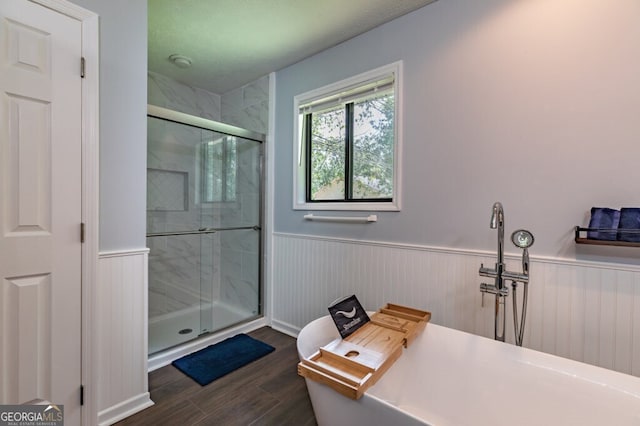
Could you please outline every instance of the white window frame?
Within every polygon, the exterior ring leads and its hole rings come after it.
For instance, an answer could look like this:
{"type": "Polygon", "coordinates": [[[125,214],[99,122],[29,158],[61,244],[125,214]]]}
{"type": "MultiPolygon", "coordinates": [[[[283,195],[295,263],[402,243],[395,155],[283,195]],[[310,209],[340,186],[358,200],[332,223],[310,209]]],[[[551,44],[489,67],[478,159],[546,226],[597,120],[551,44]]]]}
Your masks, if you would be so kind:
{"type": "Polygon", "coordinates": [[[294,96],[294,119],[293,176],[293,210],[325,210],[348,211],[400,211],[401,207],[402,145],[402,61],[398,61],[314,90],[294,96]],[[305,147],[300,116],[300,106],[307,104],[315,100],[324,98],[384,77],[390,74],[394,74],[394,97],[395,103],[394,126],[394,142],[393,189],[391,201],[343,202],[307,202],[305,193],[306,185],[306,172],[305,147]]]}

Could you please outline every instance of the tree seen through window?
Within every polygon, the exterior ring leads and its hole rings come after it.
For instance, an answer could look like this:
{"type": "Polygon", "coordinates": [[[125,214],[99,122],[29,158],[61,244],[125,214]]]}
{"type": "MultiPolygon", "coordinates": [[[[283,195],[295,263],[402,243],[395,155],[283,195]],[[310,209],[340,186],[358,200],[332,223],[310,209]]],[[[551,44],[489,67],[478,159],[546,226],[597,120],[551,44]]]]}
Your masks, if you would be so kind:
{"type": "Polygon", "coordinates": [[[305,122],[308,130],[306,134],[308,171],[309,175],[307,197],[307,201],[329,201],[390,200],[393,194],[394,156],[394,113],[395,109],[393,91],[386,91],[381,93],[374,93],[362,98],[321,111],[306,113],[305,122]]]}

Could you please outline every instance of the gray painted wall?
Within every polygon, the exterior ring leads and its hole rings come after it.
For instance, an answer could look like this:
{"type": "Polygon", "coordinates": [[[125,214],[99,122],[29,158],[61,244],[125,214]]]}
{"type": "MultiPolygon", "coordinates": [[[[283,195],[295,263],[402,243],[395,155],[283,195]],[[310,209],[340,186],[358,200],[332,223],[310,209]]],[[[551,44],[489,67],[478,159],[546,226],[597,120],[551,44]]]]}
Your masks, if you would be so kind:
{"type": "Polygon", "coordinates": [[[72,0],[79,5],[100,15],[100,206],[99,251],[137,249],[145,247],[146,171],[146,115],[147,91],[147,0],[72,0]]]}
{"type": "MultiPolygon", "coordinates": [[[[531,255],[567,258],[586,258],[620,261],[638,257],[638,249],[575,246],[572,227],[588,224],[590,206],[640,206],[638,154],[640,129],[640,25],[640,3],[635,0],[604,2],[596,0],[487,0],[483,1],[445,0],[423,8],[276,73],[275,222],[275,231],[481,250],[495,250],[496,231],[488,229],[492,202],[502,201],[506,214],[506,236],[518,228],[529,228],[537,237],[531,255]],[[378,223],[364,225],[313,223],[302,220],[306,211],[292,211],[293,96],[398,60],[404,60],[403,127],[404,140],[403,211],[378,213],[378,223]]],[[[509,242],[507,250],[516,253],[509,242]]],[[[318,212],[333,215],[348,213],[318,212]]]]}

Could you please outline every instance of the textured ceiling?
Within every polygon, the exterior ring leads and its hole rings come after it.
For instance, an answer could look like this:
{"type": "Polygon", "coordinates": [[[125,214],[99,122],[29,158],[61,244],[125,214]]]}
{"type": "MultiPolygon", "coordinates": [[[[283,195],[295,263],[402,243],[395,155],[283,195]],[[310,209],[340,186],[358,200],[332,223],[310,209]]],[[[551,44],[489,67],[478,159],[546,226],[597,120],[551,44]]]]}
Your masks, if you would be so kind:
{"type": "Polygon", "coordinates": [[[243,85],[267,74],[285,67],[434,1],[430,0],[148,0],[148,63],[149,69],[184,83],[220,94],[243,85]],[[179,54],[192,58],[192,67],[180,70],[167,59],[171,54],[179,54]]]}

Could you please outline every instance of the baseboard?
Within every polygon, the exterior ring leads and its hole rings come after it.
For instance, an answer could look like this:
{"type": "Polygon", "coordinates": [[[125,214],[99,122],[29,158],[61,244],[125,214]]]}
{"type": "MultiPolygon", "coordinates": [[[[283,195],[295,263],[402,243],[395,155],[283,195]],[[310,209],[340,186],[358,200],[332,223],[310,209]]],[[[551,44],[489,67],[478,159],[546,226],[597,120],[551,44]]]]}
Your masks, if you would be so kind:
{"type": "Polygon", "coordinates": [[[286,322],[277,320],[272,318],[271,327],[275,330],[281,332],[297,339],[297,337],[300,331],[300,328],[286,322]]]}
{"type": "Polygon", "coordinates": [[[168,350],[150,356],[148,360],[148,371],[150,372],[162,367],[170,364],[174,361],[186,355],[194,352],[233,336],[240,333],[247,333],[262,327],[269,325],[267,319],[263,317],[246,323],[226,329],[214,334],[210,334],[168,350]]]}
{"type": "Polygon", "coordinates": [[[103,410],[98,413],[98,424],[101,426],[111,425],[155,404],[153,402],[150,398],[150,394],[146,391],[145,393],[135,396],[116,405],[103,410]]]}

